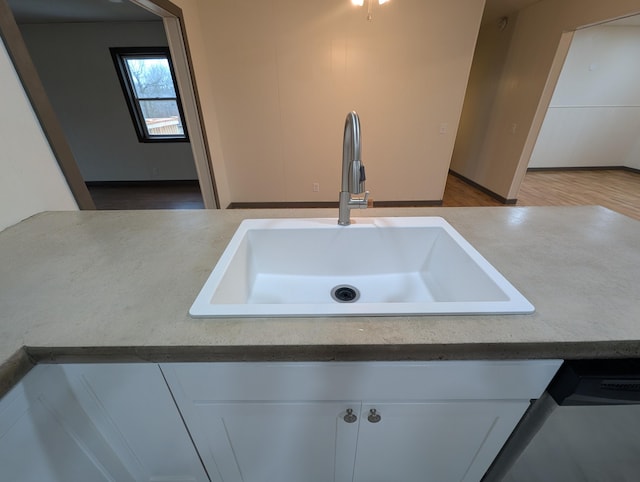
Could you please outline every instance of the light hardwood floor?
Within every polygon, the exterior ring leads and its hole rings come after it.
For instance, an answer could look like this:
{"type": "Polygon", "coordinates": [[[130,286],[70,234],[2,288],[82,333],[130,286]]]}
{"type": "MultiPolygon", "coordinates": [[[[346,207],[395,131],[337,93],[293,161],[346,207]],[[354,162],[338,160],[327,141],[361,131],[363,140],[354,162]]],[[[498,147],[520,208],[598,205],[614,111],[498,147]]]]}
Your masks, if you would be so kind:
{"type": "MultiPolygon", "coordinates": [[[[517,206],[585,205],[600,205],[634,218],[640,221],[640,174],[630,171],[613,169],[607,170],[532,171],[526,174],[517,197],[517,206]]],[[[442,206],[504,206],[501,202],[475,188],[464,181],[450,174],[448,177],[442,206]]]]}

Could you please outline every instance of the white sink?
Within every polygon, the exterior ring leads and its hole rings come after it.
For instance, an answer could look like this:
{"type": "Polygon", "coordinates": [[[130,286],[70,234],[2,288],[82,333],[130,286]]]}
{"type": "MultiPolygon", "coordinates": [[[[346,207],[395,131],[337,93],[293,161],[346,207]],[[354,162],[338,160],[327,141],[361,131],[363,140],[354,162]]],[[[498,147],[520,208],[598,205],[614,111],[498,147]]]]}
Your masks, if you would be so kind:
{"type": "Polygon", "coordinates": [[[456,231],[444,219],[437,217],[357,218],[350,226],[338,226],[335,219],[255,219],[242,222],[189,311],[191,317],[352,316],[443,314],[530,313],[535,308],[456,231]],[[353,286],[359,293],[353,301],[338,301],[331,295],[334,287],[348,285],[342,292],[344,298],[351,299],[353,286]]]}

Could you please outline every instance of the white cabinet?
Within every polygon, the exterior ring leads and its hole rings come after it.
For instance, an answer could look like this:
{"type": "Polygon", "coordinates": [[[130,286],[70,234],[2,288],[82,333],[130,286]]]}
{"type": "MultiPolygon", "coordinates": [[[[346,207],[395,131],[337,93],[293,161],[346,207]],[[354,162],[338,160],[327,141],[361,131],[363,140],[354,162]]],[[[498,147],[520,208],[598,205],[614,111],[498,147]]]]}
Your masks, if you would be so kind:
{"type": "Polygon", "coordinates": [[[529,400],[540,395],[560,365],[559,361],[386,363],[193,363],[160,365],[211,478],[214,482],[344,482],[479,481],[528,406],[529,400]]]}
{"type": "Polygon", "coordinates": [[[404,482],[443,481],[478,481],[522,415],[527,406],[526,402],[481,401],[463,402],[448,401],[444,402],[404,403],[365,403],[360,426],[353,482],[385,482],[399,479],[404,482]],[[367,419],[371,409],[381,418],[378,423],[370,423],[367,419]]]}
{"type": "Polygon", "coordinates": [[[0,479],[9,481],[62,481],[66,482],[107,481],[153,481],[192,482],[208,480],[157,364],[77,364],[71,365],[38,365],[0,401],[0,479]]]}
{"type": "Polygon", "coordinates": [[[240,482],[257,481],[276,481],[327,482],[332,480],[351,481],[358,429],[357,424],[348,424],[338,418],[345,404],[332,402],[324,403],[294,402],[286,403],[223,403],[209,404],[199,403],[198,414],[192,422],[197,424],[197,444],[213,480],[240,482]]]}
{"type": "Polygon", "coordinates": [[[49,481],[260,482],[372,482],[479,481],[532,399],[540,396],[559,366],[559,361],[444,362],[256,363],[87,364],[37,366],[0,401],[0,479],[15,481],[49,481]]]}

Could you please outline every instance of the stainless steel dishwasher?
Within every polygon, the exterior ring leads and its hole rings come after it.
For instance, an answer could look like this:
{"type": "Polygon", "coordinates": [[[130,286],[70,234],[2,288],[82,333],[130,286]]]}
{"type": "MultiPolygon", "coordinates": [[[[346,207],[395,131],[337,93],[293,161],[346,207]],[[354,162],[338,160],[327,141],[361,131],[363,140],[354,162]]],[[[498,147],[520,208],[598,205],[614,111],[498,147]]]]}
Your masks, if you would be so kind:
{"type": "Polygon", "coordinates": [[[582,360],[565,362],[541,398],[532,402],[531,406],[484,477],[481,482],[632,482],[640,481],[640,359],[628,360],[582,360]]]}

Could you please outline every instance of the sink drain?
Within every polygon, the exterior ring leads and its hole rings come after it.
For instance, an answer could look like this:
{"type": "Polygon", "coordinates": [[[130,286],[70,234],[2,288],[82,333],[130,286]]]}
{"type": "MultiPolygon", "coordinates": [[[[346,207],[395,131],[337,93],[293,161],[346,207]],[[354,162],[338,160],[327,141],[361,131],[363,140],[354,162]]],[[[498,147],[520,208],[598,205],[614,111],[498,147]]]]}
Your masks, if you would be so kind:
{"type": "Polygon", "coordinates": [[[349,285],[338,285],[331,290],[331,295],[334,300],[341,303],[348,303],[357,301],[360,297],[360,293],[357,288],[349,285]]]}

